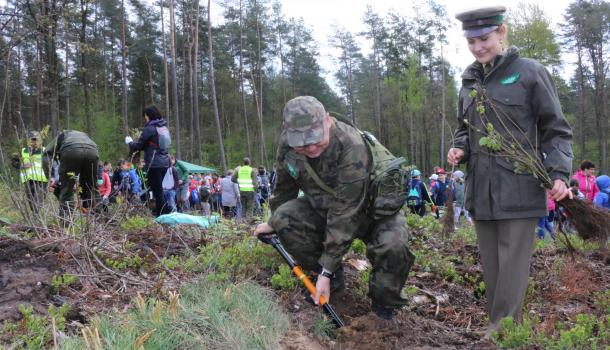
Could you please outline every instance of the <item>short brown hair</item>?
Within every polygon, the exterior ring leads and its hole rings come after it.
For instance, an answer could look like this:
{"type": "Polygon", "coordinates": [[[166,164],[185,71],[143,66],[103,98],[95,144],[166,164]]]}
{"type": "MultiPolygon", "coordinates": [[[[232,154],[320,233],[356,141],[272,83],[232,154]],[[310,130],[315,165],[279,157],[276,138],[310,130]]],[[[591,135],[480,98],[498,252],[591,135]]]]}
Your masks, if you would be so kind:
{"type": "Polygon", "coordinates": [[[590,161],[587,160],[583,160],[581,163],[580,168],[581,170],[585,170],[593,168],[595,168],[595,164],[590,161]]]}

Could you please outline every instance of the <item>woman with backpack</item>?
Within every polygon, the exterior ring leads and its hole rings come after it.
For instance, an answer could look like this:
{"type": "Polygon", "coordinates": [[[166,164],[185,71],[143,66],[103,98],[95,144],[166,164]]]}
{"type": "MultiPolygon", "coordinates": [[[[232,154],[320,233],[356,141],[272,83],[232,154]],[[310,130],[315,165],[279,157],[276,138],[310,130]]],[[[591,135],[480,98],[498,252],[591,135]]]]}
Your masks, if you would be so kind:
{"type": "Polygon", "coordinates": [[[162,116],[160,112],[156,106],[150,105],[143,110],[143,115],[145,122],[145,126],[138,140],[134,141],[130,136],[126,136],[125,142],[129,147],[131,152],[144,150],[144,158],[147,175],[147,180],[155,201],[154,217],[170,212],[168,206],[166,208],[162,185],[163,178],[169,166],[169,159],[168,150],[171,143],[171,137],[167,126],[167,122],[162,116]]]}

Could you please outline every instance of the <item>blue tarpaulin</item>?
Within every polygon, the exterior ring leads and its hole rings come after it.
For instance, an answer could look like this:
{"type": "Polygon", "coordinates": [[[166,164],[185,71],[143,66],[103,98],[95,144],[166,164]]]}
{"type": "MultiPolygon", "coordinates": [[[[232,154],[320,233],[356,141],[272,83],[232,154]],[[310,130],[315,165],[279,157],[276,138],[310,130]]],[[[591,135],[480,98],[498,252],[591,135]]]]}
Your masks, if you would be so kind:
{"type": "Polygon", "coordinates": [[[215,214],[210,216],[198,216],[181,213],[175,213],[167,214],[159,216],[154,220],[158,223],[173,226],[180,224],[193,224],[198,225],[205,228],[212,226],[220,221],[220,216],[215,214]]]}

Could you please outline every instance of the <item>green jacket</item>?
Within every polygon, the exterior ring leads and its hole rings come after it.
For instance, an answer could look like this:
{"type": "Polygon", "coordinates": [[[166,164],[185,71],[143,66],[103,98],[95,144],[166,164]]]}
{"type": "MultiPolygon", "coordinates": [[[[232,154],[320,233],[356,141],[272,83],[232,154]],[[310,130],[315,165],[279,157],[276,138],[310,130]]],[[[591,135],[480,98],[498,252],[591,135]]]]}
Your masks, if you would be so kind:
{"type": "Polygon", "coordinates": [[[476,98],[471,95],[472,89],[483,90],[504,117],[500,120],[489,105],[485,105],[485,116],[497,132],[508,138],[507,129],[529,153],[540,157],[552,180],[559,179],[567,182],[571,171],[572,157],[572,131],[562,112],[556,89],[551,76],[544,66],[534,60],[519,57],[517,48],[511,47],[504,54],[497,57],[491,72],[484,77],[481,64],[475,62],[467,68],[463,74],[458,106],[460,127],[456,130],[455,147],[463,149],[466,153],[463,161],[468,163],[466,175],[465,206],[476,220],[495,220],[540,217],[547,215],[545,190],[540,186],[540,181],[529,174],[516,174],[513,162],[490,152],[490,150],[479,145],[481,134],[471,128],[484,129],[476,104],[476,98]],[[513,120],[506,120],[506,115],[513,120]],[[465,119],[472,127],[467,126],[465,119]]]}
{"type": "Polygon", "coordinates": [[[43,157],[43,168],[47,177],[49,177],[48,169],[50,161],[55,160],[61,160],[62,154],[66,154],[69,152],[93,152],[98,156],[98,148],[95,142],[91,140],[87,134],[83,132],[72,130],[64,130],[49,142],[45,149],[45,153],[46,157],[43,157]]]}
{"type": "Polygon", "coordinates": [[[369,170],[371,161],[368,149],[362,137],[356,129],[333,118],[333,123],[330,130],[330,142],[328,148],[316,159],[310,159],[295,152],[288,146],[285,133],[282,133],[276,161],[277,182],[270,200],[270,207],[273,212],[284,203],[297,197],[300,189],[305,193],[305,197],[311,206],[318,214],[326,219],[326,238],[324,242],[324,252],[318,261],[320,265],[334,272],[339,267],[342,258],[349,248],[351,241],[365,232],[355,232],[354,224],[360,216],[366,216],[365,193],[369,176],[369,170]],[[336,192],[336,197],[323,190],[308,173],[303,162],[308,162],[324,183],[336,192]]]}

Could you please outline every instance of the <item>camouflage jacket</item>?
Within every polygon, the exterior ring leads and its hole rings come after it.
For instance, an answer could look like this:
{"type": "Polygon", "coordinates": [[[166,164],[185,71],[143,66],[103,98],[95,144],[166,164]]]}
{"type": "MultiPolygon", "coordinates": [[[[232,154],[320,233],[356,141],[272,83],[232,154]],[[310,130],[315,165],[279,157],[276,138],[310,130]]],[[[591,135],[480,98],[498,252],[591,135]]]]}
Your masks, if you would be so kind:
{"type": "Polygon", "coordinates": [[[312,208],[321,216],[326,218],[326,238],[324,242],[324,251],[318,262],[328,270],[333,271],[338,268],[342,258],[349,248],[351,242],[356,236],[357,222],[362,222],[362,216],[366,216],[365,192],[367,188],[371,159],[366,145],[362,137],[356,129],[332,117],[332,125],[330,129],[330,142],[327,149],[317,159],[310,159],[293,151],[287,144],[285,132],[282,133],[276,161],[277,182],[270,200],[270,207],[273,212],[285,202],[297,198],[299,189],[303,191],[312,208]],[[325,184],[336,192],[336,196],[331,195],[320,187],[309,174],[304,166],[304,162],[308,162],[325,184]]]}

